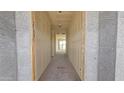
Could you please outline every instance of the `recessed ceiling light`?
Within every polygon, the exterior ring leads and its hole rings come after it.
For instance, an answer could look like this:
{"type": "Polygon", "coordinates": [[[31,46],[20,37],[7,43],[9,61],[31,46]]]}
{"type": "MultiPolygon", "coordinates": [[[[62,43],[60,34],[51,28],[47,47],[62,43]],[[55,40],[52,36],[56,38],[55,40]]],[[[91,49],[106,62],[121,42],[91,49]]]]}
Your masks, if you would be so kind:
{"type": "Polygon", "coordinates": [[[58,13],[62,13],[62,11],[58,11],[58,13]]]}
{"type": "Polygon", "coordinates": [[[60,24],[57,26],[60,28],[63,26],[60,24]]]}

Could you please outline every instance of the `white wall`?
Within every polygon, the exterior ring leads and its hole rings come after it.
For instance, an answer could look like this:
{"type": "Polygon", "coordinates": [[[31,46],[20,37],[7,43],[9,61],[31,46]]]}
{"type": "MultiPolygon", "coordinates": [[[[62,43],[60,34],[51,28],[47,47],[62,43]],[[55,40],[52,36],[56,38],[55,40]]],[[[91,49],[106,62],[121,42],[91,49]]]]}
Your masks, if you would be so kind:
{"type": "Polygon", "coordinates": [[[116,46],[117,44],[116,49],[116,65],[115,76],[115,80],[121,80],[119,81],[124,80],[124,12],[123,11],[119,11],[118,14],[118,22],[117,37],[117,42],[116,46]]]}
{"type": "Polygon", "coordinates": [[[15,19],[15,12],[9,11],[11,12],[7,11],[0,11],[0,80],[6,80],[4,81],[11,80],[15,80],[13,81],[17,80],[17,62],[16,47],[16,34],[15,19]]]}
{"type": "Polygon", "coordinates": [[[98,56],[98,32],[99,28],[98,30],[99,25],[98,27],[99,16],[99,12],[92,11],[94,12],[88,11],[90,12],[86,12],[86,23],[85,27],[86,25],[85,34],[85,70],[84,74],[85,72],[85,76],[84,80],[89,80],[87,81],[92,80],[90,81],[94,80],[97,80],[97,72],[98,56]]]}
{"type": "Polygon", "coordinates": [[[98,80],[103,81],[111,81],[115,80],[115,72],[116,56],[116,47],[117,31],[117,12],[115,11],[100,11],[99,14],[99,48],[98,52],[99,50],[98,55],[98,80]]]}
{"type": "Polygon", "coordinates": [[[56,45],[55,40],[56,42],[55,38],[55,34],[54,30],[51,30],[51,37],[52,43],[51,41],[52,48],[51,52],[52,50],[52,57],[55,56],[56,50],[56,45]]]}
{"type": "Polygon", "coordinates": [[[18,68],[17,72],[18,72],[17,74],[18,78],[16,79],[21,80],[32,80],[32,55],[31,51],[32,47],[32,17],[31,12],[27,12],[21,11],[23,12],[17,12],[15,13],[16,29],[16,40],[17,44],[16,42],[17,50],[17,58],[18,68]]]}

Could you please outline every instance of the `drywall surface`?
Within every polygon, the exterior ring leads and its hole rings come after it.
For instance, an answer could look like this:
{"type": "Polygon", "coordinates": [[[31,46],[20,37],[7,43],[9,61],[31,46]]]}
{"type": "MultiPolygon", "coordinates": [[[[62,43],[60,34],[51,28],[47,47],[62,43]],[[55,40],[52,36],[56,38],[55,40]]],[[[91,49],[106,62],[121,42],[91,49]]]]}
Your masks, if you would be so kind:
{"type": "Polygon", "coordinates": [[[109,12],[105,11],[106,12],[102,11],[104,12],[99,12],[99,47],[98,62],[98,80],[102,81],[106,80],[104,81],[108,81],[115,80],[115,70],[116,54],[116,46],[117,30],[117,12],[113,12],[112,10],[112,12],[108,11],[109,12]]]}
{"type": "Polygon", "coordinates": [[[91,11],[93,12],[88,11],[90,12],[86,12],[86,19],[85,23],[86,21],[85,38],[85,68],[84,72],[85,70],[84,74],[85,74],[84,80],[89,80],[87,81],[94,80],[96,81],[97,79],[97,72],[98,56],[98,30],[99,24],[98,26],[99,16],[99,12],[91,11]]]}
{"type": "Polygon", "coordinates": [[[16,52],[16,36],[15,21],[15,12],[2,12],[1,10],[0,15],[0,80],[17,80],[17,61],[16,57],[17,59],[16,52]]]}
{"type": "Polygon", "coordinates": [[[83,81],[84,77],[84,67],[83,69],[84,63],[84,16],[85,16],[84,12],[76,12],[76,13],[73,19],[72,23],[70,27],[67,35],[68,36],[67,40],[68,39],[67,41],[68,45],[67,44],[68,50],[68,54],[69,58],[72,63],[78,74],[83,81]]]}
{"type": "Polygon", "coordinates": [[[34,12],[35,17],[34,20],[35,24],[34,25],[35,36],[35,40],[36,46],[35,44],[36,50],[35,49],[36,53],[36,59],[35,57],[36,62],[35,67],[36,65],[35,74],[36,80],[38,80],[49,63],[51,59],[51,26],[49,18],[47,13],[45,12],[34,12]]]}
{"type": "Polygon", "coordinates": [[[115,76],[115,80],[124,80],[124,12],[120,11],[122,12],[118,12],[118,28],[117,37],[117,41],[116,56],[116,69],[115,76]]]}
{"type": "Polygon", "coordinates": [[[52,51],[51,49],[52,53],[51,53],[53,58],[54,55],[55,57],[56,49],[56,41],[55,43],[56,39],[55,41],[55,35],[56,35],[54,31],[55,30],[51,30],[51,39],[52,51]]]}
{"type": "Polygon", "coordinates": [[[17,12],[15,13],[16,17],[15,15],[16,23],[16,39],[17,45],[16,43],[17,49],[17,56],[18,68],[17,72],[18,70],[18,80],[32,80],[32,66],[31,57],[32,59],[31,53],[32,41],[31,43],[32,37],[31,38],[32,34],[31,36],[32,30],[32,23],[31,16],[31,12],[17,12]]]}

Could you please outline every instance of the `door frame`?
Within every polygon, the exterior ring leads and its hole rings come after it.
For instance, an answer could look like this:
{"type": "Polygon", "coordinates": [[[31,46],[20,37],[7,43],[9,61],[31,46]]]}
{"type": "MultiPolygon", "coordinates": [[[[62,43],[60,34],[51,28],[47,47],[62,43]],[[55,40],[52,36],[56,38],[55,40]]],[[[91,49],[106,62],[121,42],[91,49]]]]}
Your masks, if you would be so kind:
{"type": "Polygon", "coordinates": [[[31,12],[32,18],[32,79],[34,82],[36,77],[35,76],[35,64],[36,54],[35,56],[36,51],[35,50],[36,46],[35,42],[36,44],[35,39],[35,23],[34,25],[35,21],[35,13],[33,12],[31,12]]]}

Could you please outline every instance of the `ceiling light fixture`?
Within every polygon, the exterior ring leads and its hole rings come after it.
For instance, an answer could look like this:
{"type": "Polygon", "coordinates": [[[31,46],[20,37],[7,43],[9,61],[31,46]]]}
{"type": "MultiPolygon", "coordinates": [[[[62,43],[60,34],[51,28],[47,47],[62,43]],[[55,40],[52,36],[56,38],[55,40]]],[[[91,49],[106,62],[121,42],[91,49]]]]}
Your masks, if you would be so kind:
{"type": "Polygon", "coordinates": [[[60,28],[63,26],[60,24],[57,26],[60,28]]]}
{"type": "Polygon", "coordinates": [[[62,11],[58,11],[58,13],[62,13],[62,11]]]}

